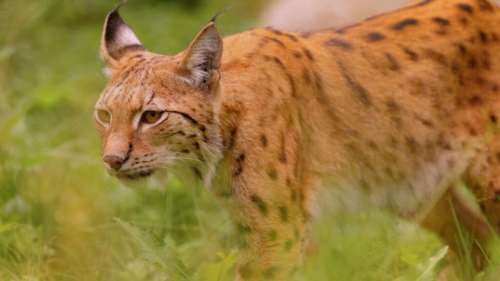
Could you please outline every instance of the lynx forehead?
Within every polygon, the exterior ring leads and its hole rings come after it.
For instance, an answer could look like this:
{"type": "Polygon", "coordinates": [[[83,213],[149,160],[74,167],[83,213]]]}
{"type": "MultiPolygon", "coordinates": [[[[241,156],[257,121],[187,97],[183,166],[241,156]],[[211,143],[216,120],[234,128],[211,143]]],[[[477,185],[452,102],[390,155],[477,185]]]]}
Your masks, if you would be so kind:
{"type": "Polygon", "coordinates": [[[443,237],[452,247],[456,247],[451,199],[462,221],[479,241],[486,241],[493,235],[483,214],[468,206],[453,185],[460,180],[466,181],[481,199],[482,209],[496,230],[500,229],[500,185],[499,172],[500,138],[497,133],[497,123],[500,106],[500,15],[497,7],[485,0],[427,0],[415,5],[341,29],[306,33],[287,33],[268,28],[252,30],[221,39],[213,20],[199,32],[186,50],[172,57],[148,52],[115,10],[107,16],[100,50],[111,79],[96,105],[95,120],[102,138],[103,158],[109,171],[120,178],[133,179],[148,176],[157,170],[177,166],[193,172],[195,176],[213,184],[212,191],[226,203],[245,242],[239,264],[237,280],[286,280],[289,273],[300,260],[304,245],[305,227],[317,205],[315,198],[318,193],[343,187],[356,191],[374,203],[389,208],[404,217],[417,220],[443,237]]]}

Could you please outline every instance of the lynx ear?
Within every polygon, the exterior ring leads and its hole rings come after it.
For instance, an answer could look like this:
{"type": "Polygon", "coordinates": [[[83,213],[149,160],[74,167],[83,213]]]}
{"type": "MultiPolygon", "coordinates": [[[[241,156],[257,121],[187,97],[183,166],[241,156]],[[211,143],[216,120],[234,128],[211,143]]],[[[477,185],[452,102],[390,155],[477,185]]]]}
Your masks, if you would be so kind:
{"type": "Polygon", "coordinates": [[[195,87],[209,87],[218,77],[218,72],[222,55],[223,47],[222,39],[215,25],[213,19],[209,24],[204,27],[197,35],[185,52],[181,64],[181,72],[195,87]]]}
{"type": "Polygon", "coordinates": [[[104,26],[101,41],[101,56],[108,68],[113,69],[121,58],[127,53],[133,51],[142,51],[144,48],[132,29],[126,24],[119,14],[119,10],[120,6],[118,6],[107,15],[104,26]]]}

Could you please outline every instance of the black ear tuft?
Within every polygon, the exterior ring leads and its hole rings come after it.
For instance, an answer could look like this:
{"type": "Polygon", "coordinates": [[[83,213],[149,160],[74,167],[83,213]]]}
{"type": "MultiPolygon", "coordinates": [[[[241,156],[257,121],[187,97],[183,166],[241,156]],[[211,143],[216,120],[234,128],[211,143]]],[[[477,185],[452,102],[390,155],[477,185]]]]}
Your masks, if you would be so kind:
{"type": "Polygon", "coordinates": [[[211,21],[209,22],[216,23],[217,19],[222,15],[226,13],[226,12],[233,7],[229,6],[220,11],[215,14],[210,20],[211,21]]]}

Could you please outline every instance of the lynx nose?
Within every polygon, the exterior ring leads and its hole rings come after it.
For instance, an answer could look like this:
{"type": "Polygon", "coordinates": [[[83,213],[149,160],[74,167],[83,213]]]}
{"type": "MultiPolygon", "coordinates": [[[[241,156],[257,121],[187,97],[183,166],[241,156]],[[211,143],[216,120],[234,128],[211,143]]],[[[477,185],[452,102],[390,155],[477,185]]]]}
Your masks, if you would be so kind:
{"type": "Polygon", "coordinates": [[[103,161],[111,168],[116,171],[117,171],[121,168],[125,161],[125,158],[123,157],[118,156],[114,155],[107,155],[103,157],[103,161]]]}

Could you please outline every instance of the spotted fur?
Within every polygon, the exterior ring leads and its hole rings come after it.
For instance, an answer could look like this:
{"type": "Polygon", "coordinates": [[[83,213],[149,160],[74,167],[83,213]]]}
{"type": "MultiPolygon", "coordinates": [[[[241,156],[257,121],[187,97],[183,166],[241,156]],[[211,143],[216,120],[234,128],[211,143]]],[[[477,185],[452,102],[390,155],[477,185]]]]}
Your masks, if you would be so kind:
{"type": "Polygon", "coordinates": [[[497,7],[484,0],[429,0],[342,29],[303,33],[288,33],[268,28],[255,29],[221,39],[213,21],[204,28],[185,51],[173,56],[158,55],[144,50],[135,35],[114,10],[107,17],[101,50],[111,77],[96,106],[96,119],[103,142],[103,155],[110,171],[121,178],[137,178],[174,166],[184,167],[203,179],[227,205],[243,240],[237,280],[285,280],[291,269],[299,263],[305,239],[305,226],[312,216],[316,205],[315,198],[319,191],[346,187],[361,193],[375,204],[389,208],[404,217],[417,220],[438,232],[449,233],[441,210],[449,208],[448,198],[456,202],[463,221],[482,239],[487,240],[492,234],[479,213],[466,206],[453,186],[458,179],[465,179],[476,186],[483,208],[493,225],[500,227],[497,188],[500,184],[496,174],[498,155],[496,130],[500,103],[500,15],[497,7]]]}

